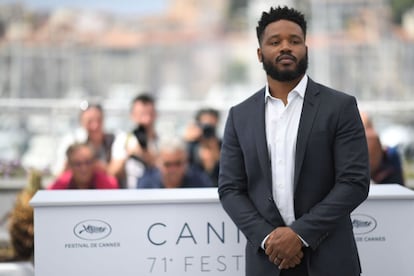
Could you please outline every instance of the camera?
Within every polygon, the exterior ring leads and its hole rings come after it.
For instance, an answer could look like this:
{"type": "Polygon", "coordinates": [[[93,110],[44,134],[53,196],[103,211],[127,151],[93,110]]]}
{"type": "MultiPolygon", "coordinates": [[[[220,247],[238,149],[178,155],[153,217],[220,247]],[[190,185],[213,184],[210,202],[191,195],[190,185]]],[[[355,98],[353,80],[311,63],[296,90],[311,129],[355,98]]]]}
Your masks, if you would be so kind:
{"type": "Polygon", "coordinates": [[[148,141],[146,128],[144,126],[140,125],[133,130],[134,137],[135,136],[139,143],[142,149],[146,150],[148,145],[148,141]]]}
{"type": "Polygon", "coordinates": [[[200,127],[202,130],[202,137],[205,138],[210,138],[215,137],[216,133],[215,132],[215,127],[213,125],[205,124],[201,124],[200,127]]]}

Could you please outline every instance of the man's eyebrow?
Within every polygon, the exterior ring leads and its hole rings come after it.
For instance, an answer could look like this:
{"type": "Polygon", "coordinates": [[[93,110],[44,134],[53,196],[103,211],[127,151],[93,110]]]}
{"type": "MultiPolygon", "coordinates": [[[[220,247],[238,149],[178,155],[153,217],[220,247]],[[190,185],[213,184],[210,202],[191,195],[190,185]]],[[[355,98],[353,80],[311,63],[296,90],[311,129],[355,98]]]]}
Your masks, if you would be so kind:
{"type": "MultiPolygon", "coordinates": [[[[302,36],[295,34],[291,34],[290,33],[289,38],[298,38],[302,40],[305,40],[302,37],[302,36]]],[[[281,35],[279,34],[275,34],[271,36],[266,39],[269,40],[276,38],[280,38],[281,35]]]]}

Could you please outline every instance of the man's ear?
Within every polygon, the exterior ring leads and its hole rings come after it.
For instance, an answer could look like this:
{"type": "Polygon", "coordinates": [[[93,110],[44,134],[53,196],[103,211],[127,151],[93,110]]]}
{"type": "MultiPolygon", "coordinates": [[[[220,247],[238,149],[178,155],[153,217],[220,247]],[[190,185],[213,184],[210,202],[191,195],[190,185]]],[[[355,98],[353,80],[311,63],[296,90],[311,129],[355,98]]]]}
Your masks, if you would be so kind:
{"type": "Polygon", "coordinates": [[[259,62],[263,63],[262,62],[263,60],[262,59],[262,55],[261,48],[257,48],[257,54],[259,62]]]}

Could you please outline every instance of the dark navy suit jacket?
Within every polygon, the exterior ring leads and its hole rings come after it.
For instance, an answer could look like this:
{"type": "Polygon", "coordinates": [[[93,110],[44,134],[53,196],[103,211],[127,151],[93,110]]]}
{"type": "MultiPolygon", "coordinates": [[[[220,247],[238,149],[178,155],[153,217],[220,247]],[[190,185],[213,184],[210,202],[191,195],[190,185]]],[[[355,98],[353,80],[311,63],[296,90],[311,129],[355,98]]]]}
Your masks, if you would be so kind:
{"type": "MultiPolygon", "coordinates": [[[[308,271],[310,276],[349,276],[360,275],[361,269],[351,222],[350,214],[368,195],[370,178],[367,146],[364,129],[359,114],[355,98],[314,82],[309,78],[299,125],[296,148],[294,183],[294,205],[296,220],[290,227],[308,243],[309,247],[303,249],[305,255],[301,263],[308,271]]],[[[219,180],[218,190],[221,202],[225,210],[247,238],[246,253],[246,276],[279,275],[279,268],[270,262],[260,246],[265,236],[277,227],[286,226],[273,200],[271,170],[267,146],[265,128],[265,88],[246,100],[230,109],[226,123],[221,152],[219,180]]]]}

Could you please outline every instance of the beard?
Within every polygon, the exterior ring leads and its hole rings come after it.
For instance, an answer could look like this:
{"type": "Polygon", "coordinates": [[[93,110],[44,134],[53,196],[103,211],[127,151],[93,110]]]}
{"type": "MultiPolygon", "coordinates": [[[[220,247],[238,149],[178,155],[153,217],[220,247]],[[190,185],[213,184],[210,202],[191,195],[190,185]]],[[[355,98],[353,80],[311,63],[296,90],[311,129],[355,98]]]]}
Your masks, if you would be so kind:
{"type": "Polygon", "coordinates": [[[262,53],[262,58],[263,68],[268,76],[275,80],[283,82],[289,81],[293,81],[301,76],[306,73],[308,66],[308,55],[307,50],[305,55],[302,59],[301,58],[297,64],[296,68],[292,70],[280,70],[274,65],[272,61],[268,60],[266,60],[262,53]]]}

